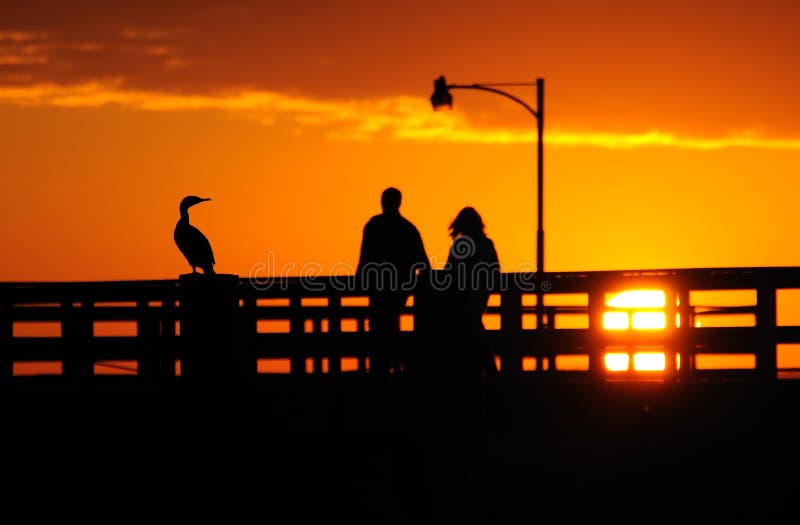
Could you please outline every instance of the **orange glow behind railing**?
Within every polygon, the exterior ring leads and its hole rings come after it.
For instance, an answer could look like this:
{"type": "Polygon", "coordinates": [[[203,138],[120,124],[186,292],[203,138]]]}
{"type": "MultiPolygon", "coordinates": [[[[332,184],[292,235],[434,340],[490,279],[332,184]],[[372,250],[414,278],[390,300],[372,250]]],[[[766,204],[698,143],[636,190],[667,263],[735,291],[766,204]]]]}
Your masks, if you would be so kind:
{"type": "Polygon", "coordinates": [[[666,315],[664,309],[666,302],[666,293],[661,290],[628,290],[613,295],[606,300],[606,305],[609,309],[603,314],[603,327],[607,330],[626,330],[632,328],[636,330],[654,330],[666,328],[666,315]]]}
{"type": "MultiPolygon", "coordinates": [[[[627,290],[612,295],[605,300],[607,309],[603,314],[602,321],[604,330],[620,332],[630,330],[640,331],[655,330],[664,330],[667,326],[667,316],[664,309],[666,305],[666,294],[663,290],[651,289],[627,290]]],[[[646,351],[637,351],[635,346],[629,351],[623,351],[617,350],[605,353],[604,364],[608,372],[623,372],[631,369],[644,372],[662,371],[666,369],[666,356],[664,352],[650,350],[646,351]]],[[[680,322],[676,318],[676,324],[680,322]]]]}

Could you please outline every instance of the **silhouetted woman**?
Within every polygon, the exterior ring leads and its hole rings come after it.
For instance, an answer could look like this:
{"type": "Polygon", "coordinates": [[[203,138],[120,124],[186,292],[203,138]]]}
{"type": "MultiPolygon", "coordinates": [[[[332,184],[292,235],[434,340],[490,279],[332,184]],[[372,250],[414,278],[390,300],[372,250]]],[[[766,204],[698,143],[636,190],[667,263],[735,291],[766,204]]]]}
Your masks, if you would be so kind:
{"type": "Polygon", "coordinates": [[[441,290],[440,299],[437,303],[437,322],[445,325],[439,327],[440,338],[436,343],[436,361],[434,365],[443,381],[437,398],[444,403],[438,416],[455,424],[460,441],[465,464],[473,465],[481,448],[479,440],[483,405],[485,376],[496,374],[493,353],[485,337],[482,317],[486,310],[490,291],[499,285],[500,273],[499,261],[493,241],[486,235],[483,220],[473,207],[464,207],[449,226],[452,241],[445,270],[448,277],[446,289],[441,290]]]}
{"type": "Polygon", "coordinates": [[[482,317],[486,310],[491,288],[499,283],[500,272],[498,256],[493,241],[485,234],[485,226],[479,213],[472,207],[464,207],[449,226],[452,239],[446,267],[452,273],[456,289],[454,294],[458,302],[453,305],[459,313],[455,320],[468,332],[483,332],[482,317]]]}

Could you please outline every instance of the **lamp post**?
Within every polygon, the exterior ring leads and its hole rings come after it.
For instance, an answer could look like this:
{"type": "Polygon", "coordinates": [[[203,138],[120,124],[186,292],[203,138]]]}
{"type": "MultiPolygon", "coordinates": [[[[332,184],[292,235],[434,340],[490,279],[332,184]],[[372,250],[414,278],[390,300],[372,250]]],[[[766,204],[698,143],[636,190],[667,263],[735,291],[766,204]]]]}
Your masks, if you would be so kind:
{"type": "MultiPolygon", "coordinates": [[[[536,273],[544,272],[544,242],[543,219],[543,149],[544,93],[544,78],[537,78],[536,83],[503,83],[481,84],[447,84],[444,76],[440,76],[434,82],[434,92],[430,99],[434,110],[444,107],[452,108],[453,100],[450,89],[475,89],[495,93],[511,99],[521,105],[536,118],[537,124],[537,236],[536,240],[537,246],[536,273]],[[511,94],[496,88],[507,86],[537,86],[537,105],[535,110],[522,100],[511,94]]],[[[539,324],[541,319],[536,319],[539,324]]]]}

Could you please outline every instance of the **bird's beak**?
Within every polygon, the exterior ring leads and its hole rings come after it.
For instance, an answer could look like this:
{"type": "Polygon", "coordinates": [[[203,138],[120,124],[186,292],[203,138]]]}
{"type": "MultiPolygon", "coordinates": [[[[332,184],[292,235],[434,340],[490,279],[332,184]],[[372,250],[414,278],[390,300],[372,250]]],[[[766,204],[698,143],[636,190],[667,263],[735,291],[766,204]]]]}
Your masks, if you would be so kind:
{"type": "Polygon", "coordinates": [[[201,201],[209,201],[212,199],[210,198],[202,198],[201,201]]]}

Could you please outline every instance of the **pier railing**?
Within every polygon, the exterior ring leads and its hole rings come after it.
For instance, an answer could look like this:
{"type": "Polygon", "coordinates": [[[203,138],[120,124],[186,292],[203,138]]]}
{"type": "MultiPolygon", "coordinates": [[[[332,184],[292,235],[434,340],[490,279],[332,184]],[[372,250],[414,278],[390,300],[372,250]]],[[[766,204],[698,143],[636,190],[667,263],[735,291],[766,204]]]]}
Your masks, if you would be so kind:
{"type": "MultiPolygon", "coordinates": [[[[191,374],[223,374],[253,385],[281,382],[295,384],[322,378],[334,381],[373,377],[376,359],[390,346],[399,354],[399,362],[424,362],[435,348],[422,343],[427,335],[423,307],[438,290],[432,281],[415,289],[401,316],[401,332],[389,342],[369,331],[367,294],[349,277],[249,279],[230,275],[217,276],[210,294],[209,281],[200,275],[183,275],[180,279],[147,281],[0,283],[0,384],[41,382],[50,385],[106,384],[151,387],[181,384],[191,374]]],[[[500,382],[653,380],[674,382],[737,379],[779,382],[800,376],[800,267],[755,267],[573,272],[538,274],[505,274],[493,286],[484,320],[484,342],[494,356],[500,382]]],[[[393,373],[400,378],[407,372],[401,364],[393,373]]]]}

